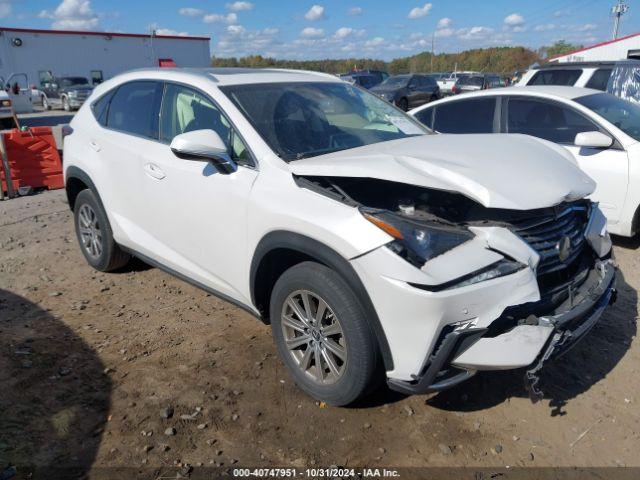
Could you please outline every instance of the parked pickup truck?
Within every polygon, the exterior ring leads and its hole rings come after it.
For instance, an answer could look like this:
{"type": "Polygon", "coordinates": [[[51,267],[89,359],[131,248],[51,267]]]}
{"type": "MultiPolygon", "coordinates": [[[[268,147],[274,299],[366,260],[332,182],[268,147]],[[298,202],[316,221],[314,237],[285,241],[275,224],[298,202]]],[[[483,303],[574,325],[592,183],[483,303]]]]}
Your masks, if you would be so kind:
{"type": "Polygon", "coordinates": [[[52,108],[61,108],[67,111],[75,110],[80,108],[93,91],[93,86],[91,86],[87,78],[83,77],[60,77],[58,78],[53,78],[51,82],[44,82],[42,85],[42,104],[46,111],[52,108]]]}
{"type": "Polygon", "coordinates": [[[453,94],[453,88],[460,79],[467,77],[471,75],[478,74],[478,72],[468,71],[463,72],[459,71],[457,72],[452,72],[449,76],[441,78],[437,82],[442,96],[447,96],[453,94]]]}

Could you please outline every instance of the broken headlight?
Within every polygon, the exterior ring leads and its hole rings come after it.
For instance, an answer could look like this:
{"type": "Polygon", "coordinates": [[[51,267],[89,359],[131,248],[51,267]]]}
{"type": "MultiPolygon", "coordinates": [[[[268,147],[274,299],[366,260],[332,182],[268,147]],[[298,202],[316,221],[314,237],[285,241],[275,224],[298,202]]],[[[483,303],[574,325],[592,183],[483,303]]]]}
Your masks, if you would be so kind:
{"type": "Polygon", "coordinates": [[[451,288],[457,288],[470,285],[500,277],[512,274],[526,267],[527,266],[514,260],[510,260],[505,258],[494,263],[480,270],[469,275],[453,285],[451,288]]]}
{"type": "Polygon", "coordinates": [[[385,211],[375,211],[361,210],[365,218],[394,238],[395,240],[386,246],[419,269],[428,261],[472,239],[474,235],[469,231],[465,229],[411,221],[385,211]]]}

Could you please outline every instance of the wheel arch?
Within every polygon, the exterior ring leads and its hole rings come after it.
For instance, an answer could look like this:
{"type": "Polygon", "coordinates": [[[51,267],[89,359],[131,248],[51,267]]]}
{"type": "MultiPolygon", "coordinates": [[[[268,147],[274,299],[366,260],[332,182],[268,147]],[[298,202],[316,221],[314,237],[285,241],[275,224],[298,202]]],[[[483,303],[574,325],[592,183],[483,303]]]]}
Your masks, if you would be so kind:
{"type": "Polygon", "coordinates": [[[640,227],[640,206],[639,204],[636,208],[634,215],[632,219],[631,228],[631,233],[630,231],[631,236],[635,236],[639,231],[640,227]]]}
{"type": "Polygon", "coordinates": [[[316,261],[336,271],[352,288],[363,308],[367,319],[377,341],[386,370],[393,370],[393,362],[391,352],[383,329],[372,302],[363,284],[349,261],[330,247],[318,241],[304,235],[288,231],[275,231],[269,233],[262,238],[255,250],[250,269],[250,289],[252,302],[260,313],[264,322],[269,323],[269,303],[273,287],[280,275],[289,268],[304,261],[316,261]]]}
{"type": "Polygon", "coordinates": [[[66,194],[69,206],[72,211],[74,210],[75,200],[80,192],[85,189],[89,189],[93,191],[101,207],[104,211],[104,206],[98,191],[90,177],[87,173],[78,167],[74,166],[69,166],[66,171],[65,178],[65,186],[66,194]]]}

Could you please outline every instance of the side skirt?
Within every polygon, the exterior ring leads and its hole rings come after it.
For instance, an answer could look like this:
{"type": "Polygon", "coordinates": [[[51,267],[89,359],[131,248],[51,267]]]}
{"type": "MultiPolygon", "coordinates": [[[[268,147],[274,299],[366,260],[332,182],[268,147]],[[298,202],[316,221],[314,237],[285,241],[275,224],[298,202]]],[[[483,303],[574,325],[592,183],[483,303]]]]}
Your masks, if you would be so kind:
{"type": "Polygon", "coordinates": [[[175,270],[132,249],[120,245],[120,248],[133,256],[138,258],[144,262],[169,274],[208,293],[217,297],[242,309],[264,323],[266,323],[262,318],[260,314],[250,306],[245,304],[203,284],[175,270]]]}

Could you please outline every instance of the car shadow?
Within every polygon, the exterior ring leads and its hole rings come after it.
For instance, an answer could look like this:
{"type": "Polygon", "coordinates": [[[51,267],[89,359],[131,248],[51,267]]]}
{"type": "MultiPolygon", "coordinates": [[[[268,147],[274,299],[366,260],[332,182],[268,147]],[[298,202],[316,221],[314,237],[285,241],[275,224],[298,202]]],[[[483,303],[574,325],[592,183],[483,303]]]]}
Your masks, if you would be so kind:
{"type": "Polygon", "coordinates": [[[112,383],[96,353],[71,329],[50,313],[26,299],[0,288],[0,478],[61,478],[69,473],[75,478],[86,478],[96,457],[105,424],[108,420],[112,383]]]}
{"type": "MultiPolygon", "coordinates": [[[[546,365],[541,372],[539,385],[544,393],[544,399],[549,400],[550,411],[551,416],[561,416],[567,414],[565,408],[572,399],[588,390],[608,375],[626,354],[637,331],[636,314],[638,299],[636,290],[625,282],[622,272],[618,272],[617,284],[618,294],[616,303],[605,310],[601,319],[585,337],[564,355],[546,365]]],[[[448,390],[441,392],[427,400],[427,404],[439,409],[451,411],[477,411],[492,407],[514,397],[529,397],[524,385],[524,369],[511,371],[481,372],[468,381],[448,390]]]]}
{"type": "Polygon", "coordinates": [[[130,260],[127,264],[122,267],[110,272],[112,274],[123,274],[135,272],[141,272],[153,269],[155,267],[145,262],[141,259],[133,255],[130,260]]]}

